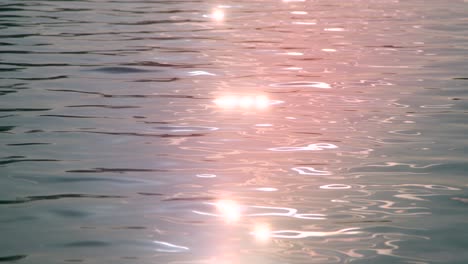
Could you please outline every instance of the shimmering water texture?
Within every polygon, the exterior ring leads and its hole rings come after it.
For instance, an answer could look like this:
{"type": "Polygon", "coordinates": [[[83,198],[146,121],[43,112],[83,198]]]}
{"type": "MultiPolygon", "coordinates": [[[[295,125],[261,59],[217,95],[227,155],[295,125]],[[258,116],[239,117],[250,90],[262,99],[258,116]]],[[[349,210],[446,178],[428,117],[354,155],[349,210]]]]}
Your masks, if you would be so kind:
{"type": "Polygon", "coordinates": [[[468,107],[468,2],[463,0],[348,0],[240,0],[236,1],[150,0],[29,1],[2,0],[0,10],[0,263],[230,264],[373,263],[379,264],[468,263],[467,119],[468,107]]]}

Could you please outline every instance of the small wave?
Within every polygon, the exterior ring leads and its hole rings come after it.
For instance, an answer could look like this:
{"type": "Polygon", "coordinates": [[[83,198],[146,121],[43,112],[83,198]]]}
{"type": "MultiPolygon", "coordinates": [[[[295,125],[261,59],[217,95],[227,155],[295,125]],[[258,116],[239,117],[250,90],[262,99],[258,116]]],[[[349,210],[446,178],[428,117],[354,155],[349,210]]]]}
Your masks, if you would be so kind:
{"type": "Polygon", "coordinates": [[[100,195],[78,194],[58,194],[56,195],[34,196],[28,196],[23,198],[19,198],[15,200],[0,200],[0,205],[3,204],[18,204],[32,202],[37,201],[50,200],[54,200],[70,198],[94,198],[98,199],[117,198],[125,198],[125,196],[107,195],[100,195]]]}

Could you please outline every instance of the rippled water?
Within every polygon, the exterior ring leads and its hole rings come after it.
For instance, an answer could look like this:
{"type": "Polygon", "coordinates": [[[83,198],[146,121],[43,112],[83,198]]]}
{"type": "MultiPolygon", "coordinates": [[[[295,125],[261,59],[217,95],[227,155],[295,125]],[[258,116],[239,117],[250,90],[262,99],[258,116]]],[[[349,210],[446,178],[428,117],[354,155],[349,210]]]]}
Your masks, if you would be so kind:
{"type": "Polygon", "coordinates": [[[468,5],[467,1],[329,0],[255,0],[245,1],[145,0],[33,1],[7,0],[0,3],[0,136],[0,262],[35,263],[221,263],[468,263],[468,203],[467,156],[468,68],[466,58],[468,43],[468,5]]]}

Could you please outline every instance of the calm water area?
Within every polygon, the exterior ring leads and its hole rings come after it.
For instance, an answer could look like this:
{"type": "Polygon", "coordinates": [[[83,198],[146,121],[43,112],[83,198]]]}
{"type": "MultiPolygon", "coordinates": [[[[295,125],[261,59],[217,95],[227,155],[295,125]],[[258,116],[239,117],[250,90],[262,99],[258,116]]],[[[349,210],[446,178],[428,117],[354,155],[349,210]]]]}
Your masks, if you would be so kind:
{"type": "Polygon", "coordinates": [[[151,0],[1,0],[0,5],[0,263],[230,264],[371,263],[468,263],[468,1],[456,0],[151,0]]]}

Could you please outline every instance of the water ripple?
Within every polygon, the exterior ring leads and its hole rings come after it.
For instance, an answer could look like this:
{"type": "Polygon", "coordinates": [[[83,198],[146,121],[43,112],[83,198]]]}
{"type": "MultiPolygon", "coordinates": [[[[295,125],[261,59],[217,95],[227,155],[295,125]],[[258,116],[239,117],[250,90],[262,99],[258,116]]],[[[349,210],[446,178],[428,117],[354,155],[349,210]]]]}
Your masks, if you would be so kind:
{"type": "Polygon", "coordinates": [[[125,198],[124,196],[108,195],[100,195],[78,194],[56,194],[56,195],[34,196],[28,196],[23,198],[19,198],[15,200],[0,200],[0,204],[16,204],[27,203],[36,201],[53,200],[63,199],[74,198],[95,198],[100,199],[125,198]]]}
{"type": "Polygon", "coordinates": [[[316,82],[298,81],[292,81],[294,82],[290,82],[280,83],[270,84],[271,87],[284,88],[297,88],[295,87],[302,88],[300,87],[309,88],[329,89],[333,87],[330,86],[330,84],[322,82],[316,82]]]}

